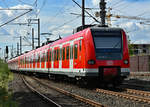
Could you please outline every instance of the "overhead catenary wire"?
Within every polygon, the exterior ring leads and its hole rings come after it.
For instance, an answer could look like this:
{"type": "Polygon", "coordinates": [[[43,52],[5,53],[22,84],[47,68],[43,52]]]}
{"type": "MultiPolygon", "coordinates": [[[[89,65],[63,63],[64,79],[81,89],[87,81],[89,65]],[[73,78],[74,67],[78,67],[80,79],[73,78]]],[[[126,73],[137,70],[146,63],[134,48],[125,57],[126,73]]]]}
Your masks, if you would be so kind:
{"type": "Polygon", "coordinates": [[[116,5],[121,5],[119,4],[125,1],[121,0],[117,1],[119,2],[115,2],[114,5],[113,3],[111,7],[115,7],[114,8],[118,6],[116,5]]]}
{"type": "Polygon", "coordinates": [[[74,21],[80,17],[81,16],[79,16],[75,17],[75,18],[68,21],[62,24],[57,27],[53,28],[51,31],[55,30],[59,30],[57,29],[65,25],[74,21]]]}
{"type": "Polygon", "coordinates": [[[14,18],[8,21],[3,24],[0,25],[0,27],[1,27],[13,21],[26,14],[32,11],[32,9],[30,9],[26,12],[25,12],[22,14],[18,16],[17,16],[14,18]]]}
{"type": "MultiPolygon", "coordinates": [[[[37,17],[38,16],[45,5],[46,4],[46,0],[43,0],[43,2],[40,8],[39,7],[39,12],[37,13],[37,17]]],[[[37,4],[36,3],[36,5],[37,5],[37,4]]]]}

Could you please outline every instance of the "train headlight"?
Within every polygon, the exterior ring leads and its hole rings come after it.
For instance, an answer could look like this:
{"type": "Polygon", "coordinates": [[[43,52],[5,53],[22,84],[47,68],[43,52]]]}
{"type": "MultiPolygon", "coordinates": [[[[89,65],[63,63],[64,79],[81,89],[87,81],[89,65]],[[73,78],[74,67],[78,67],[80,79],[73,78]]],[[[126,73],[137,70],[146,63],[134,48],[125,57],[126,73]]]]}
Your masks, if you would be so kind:
{"type": "Polygon", "coordinates": [[[124,64],[128,64],[130,62],[128,60],[124,60],[124,64]]]}
{"type": "Polygon", "coordinates": [[[88,64],[90,65],[94,65],[95,63],[95,61],[93,60],[88,60],[88,64]]]}

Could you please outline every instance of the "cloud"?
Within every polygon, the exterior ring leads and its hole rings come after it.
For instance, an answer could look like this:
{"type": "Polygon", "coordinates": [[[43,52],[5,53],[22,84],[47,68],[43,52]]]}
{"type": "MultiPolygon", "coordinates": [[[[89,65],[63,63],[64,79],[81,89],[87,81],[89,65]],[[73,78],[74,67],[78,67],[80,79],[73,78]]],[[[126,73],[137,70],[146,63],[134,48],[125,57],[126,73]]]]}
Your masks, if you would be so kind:
{"type": "MultiPolygon", "coordinates": [[[[59,34],[62,38],[62,36],[69,36],[72,32],[73,31],[72,28],[73,30],[72,26],[68,25],[65,25],[63,26],[58,29],[52,31],[52,34],[56,36],[52,36],[54,37],[51,39],[55,39],[58,38],[59,34]]],[[[50,26],[50,29],[54,29],[55,27],[56,26],[52,26],[51,28],[50,26]]]]}

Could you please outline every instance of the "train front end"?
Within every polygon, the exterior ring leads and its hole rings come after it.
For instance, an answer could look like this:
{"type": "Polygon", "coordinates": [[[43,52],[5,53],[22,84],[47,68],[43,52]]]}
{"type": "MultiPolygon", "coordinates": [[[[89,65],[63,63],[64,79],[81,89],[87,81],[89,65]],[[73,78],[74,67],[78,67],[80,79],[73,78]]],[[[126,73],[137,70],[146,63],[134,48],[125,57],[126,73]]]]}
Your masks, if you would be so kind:
{"type": "Polygon", "coordinates": [[[116,85],[121,84],[123,79],[128,77],[130,73],[129,66],[129,60],[128,45],[127,38],[125,33],[122,29],[118,28],[109,28],[105,27],[107,28],[91,28],[90,30],[89,39],[91,39],[92,43],[90,43],[89,47],[95,47],[93,48],[89,48],[88,50],[89,54],[87,57],[87,66],[90,68],[95,68],[97,73],[96,74],[100,80],[106,83],[112,83],[116,85]]]}

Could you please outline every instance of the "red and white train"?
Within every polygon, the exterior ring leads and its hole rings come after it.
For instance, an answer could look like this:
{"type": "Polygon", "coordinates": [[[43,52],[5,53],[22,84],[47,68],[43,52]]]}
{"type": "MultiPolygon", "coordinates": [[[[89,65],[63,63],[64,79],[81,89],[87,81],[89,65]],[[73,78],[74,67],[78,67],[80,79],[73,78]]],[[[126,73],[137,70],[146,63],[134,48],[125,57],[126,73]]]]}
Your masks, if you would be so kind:
{"type": "Polygon", "coordinates": [[[39,48],[12,59],[8,61],[9,68],[14,71],[28,72],[29,73],[43,74],[56,77],[59,76],[71,78],[73,78],[77,80],[87,80],[102,81],[115,84],[119,84],[124,78],[128,77],[130,73],[129,66],[129,59],[128,46],[127,37],[124,31],[120,28],[98,27],[90,27],[83,30],[72,35],[56,41],[48,44],[39,48]]]}

